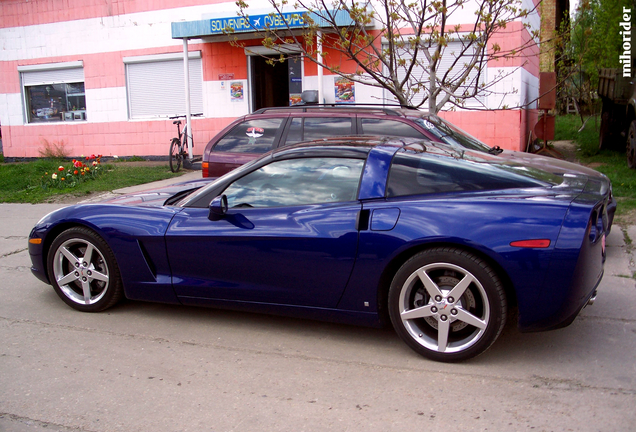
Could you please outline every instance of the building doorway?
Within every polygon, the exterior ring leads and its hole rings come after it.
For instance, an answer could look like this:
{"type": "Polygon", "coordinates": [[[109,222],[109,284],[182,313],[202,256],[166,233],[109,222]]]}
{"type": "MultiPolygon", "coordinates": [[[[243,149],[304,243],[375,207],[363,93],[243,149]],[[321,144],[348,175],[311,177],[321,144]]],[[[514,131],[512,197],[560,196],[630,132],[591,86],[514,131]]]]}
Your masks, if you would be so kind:
{"type": "Polygon", "coordinates": [[[302,69],[302,57],[291,50],[286,54],[292,54],[280,63],[280,54],[271,52],[258,52],[258,49],[250,48],[250,53],[258,53],[249,55],[249,87],[251,102],[251,112],[267,107],[284,107],[299,103],[303,88],[302,69]],[[269,59],[274,60],[273,64],[268,63],[269,59]]]}
{"type": "Polygon", "coordinates": [[[280,107],[289,106],[289,82],[288,59],[281,63],[274,57],[266,57],[255,55],[249,57],[251,62],[251,76],[252,112],[265,107],[280,107]],[[276,59],[273,65],[266,62],[270,59],[276,59]]]}

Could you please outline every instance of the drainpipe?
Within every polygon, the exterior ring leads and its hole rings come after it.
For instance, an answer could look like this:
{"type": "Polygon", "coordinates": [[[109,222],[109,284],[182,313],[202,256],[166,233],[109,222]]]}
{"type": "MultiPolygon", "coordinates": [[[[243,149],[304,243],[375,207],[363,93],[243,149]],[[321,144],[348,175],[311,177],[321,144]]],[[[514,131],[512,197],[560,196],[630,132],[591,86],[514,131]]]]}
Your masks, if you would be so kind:
{"type": "MultiPolygon", "coordinates": [[[[323,94],[323,69],[321,65],[317,65],[318,81],[318,100],[320,104],[324,103],[323,94]]],[[[320,62],[322,63],[323,58],[321,54],[322,54],[322,43],[321,39],[322,37],[322,33],[319,29],[317,32],[317,50],[320,62]]]]}
{"type": "Polygon", "coordinates": [[[193,158],[193,138],[191,123],[191,111],[190,92],[189,69],[188,39],[183,37],[184,78],[185,84],[185,94],[187,135],[189,144],[188,147],[188,157],[191,162],[193,158]]]}

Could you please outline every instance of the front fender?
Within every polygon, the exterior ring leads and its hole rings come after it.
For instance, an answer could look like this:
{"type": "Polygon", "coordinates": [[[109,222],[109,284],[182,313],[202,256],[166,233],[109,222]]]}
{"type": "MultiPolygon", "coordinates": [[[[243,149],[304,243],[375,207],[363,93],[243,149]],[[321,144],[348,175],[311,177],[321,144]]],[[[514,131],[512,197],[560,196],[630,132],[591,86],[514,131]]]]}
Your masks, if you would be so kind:
{"type": "Polygon", "coordinates": [[[29,251],[33,265],[32,272],[40,279],[48,284],[47,258],[50,247],[55,238],[65,230],[74,226],[84,226],[94,231],[105,240],[114,252],[122,278],[126,297],[132,299],[160,301],[178,303],[172,287],[170,268],[167,257],[164,236],[173,216],[182,209],[169,207],[137,207],[106,204],[87,204],[68,207],[54,211],[38,222],[31,232],[30,237],[43,239],[40,245],[29,242],[29,251]]]}

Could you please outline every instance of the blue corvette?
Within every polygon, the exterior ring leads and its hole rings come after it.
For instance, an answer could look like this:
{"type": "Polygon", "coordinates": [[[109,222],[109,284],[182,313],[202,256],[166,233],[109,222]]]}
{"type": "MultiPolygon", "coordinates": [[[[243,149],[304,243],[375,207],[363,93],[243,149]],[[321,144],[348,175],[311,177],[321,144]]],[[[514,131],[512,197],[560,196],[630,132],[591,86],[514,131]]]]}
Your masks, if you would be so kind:
{"type": "Polygon", "coordinates": [[[453,148],[444,144],[403,139],[357,137],[300,144],[279,149],[210,183],[185,184],[175,188],[122,197],[100,203],[69,206],[47,215],[34,227],[28,240],[34,275],[52,285],[62,300],[75,309],[88,312],[100,311],[115,305],[121,298],[189,305],[220,307],[376,326],[390,322],[406,344],[425,357],[441,361],[460,361],[483,353],[501,334],[509,308],[517,307],[520,331],[542,331],[569,325],[584,306],[594,300],[603,271],[611,187],[604,175],[589,176],[579,172],[551,173],[487,153],[453,148]]]}

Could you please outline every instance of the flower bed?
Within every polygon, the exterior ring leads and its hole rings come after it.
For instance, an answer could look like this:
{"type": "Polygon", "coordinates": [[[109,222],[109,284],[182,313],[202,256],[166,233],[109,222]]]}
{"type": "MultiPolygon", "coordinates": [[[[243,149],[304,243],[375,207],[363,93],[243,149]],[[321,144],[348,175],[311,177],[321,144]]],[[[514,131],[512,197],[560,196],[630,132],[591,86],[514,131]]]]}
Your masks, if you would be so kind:
{"type": "Polygon", "coordinates": [[[41,179],[41,184],[44,189],[49,189],[53,188],[62,189],[74,188],[81,183],[94,179],[101,174],[101,155],[92,155],[87,157],[84,161],[73,159],[69,165],[60,165],[56,171],[51,173],[45,172],[41,179]]]}

